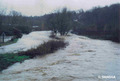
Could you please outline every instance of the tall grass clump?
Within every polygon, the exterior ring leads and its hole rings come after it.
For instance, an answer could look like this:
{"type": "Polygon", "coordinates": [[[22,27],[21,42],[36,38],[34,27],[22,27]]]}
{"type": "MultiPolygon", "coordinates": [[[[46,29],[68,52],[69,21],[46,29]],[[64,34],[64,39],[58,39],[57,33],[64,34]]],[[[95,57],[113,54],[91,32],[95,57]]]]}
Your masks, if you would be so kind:
{"type": "Polygon", "coordinates": [[[63,48],[68,44],[66,42],[59,40],[51,40],[47,42],[45,42],[36,48],[31,49],[25,52],[20,52],[19,55],[26,55],[31,57],[32,58],[36,56],[46,55],[46,54],[55,52],[56,51],[59,49],[63,48]]]}

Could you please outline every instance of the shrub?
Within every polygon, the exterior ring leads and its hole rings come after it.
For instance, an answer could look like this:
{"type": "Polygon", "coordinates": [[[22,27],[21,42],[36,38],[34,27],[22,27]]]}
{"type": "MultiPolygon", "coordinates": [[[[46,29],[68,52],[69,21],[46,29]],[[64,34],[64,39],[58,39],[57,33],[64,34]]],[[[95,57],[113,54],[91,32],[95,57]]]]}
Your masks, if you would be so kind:
{"type": "Polygon", "coordinates": [[[1,72],[4,68],[5,69],[11,65],[17,62],[21,62],[25,60],[25,59],[29,59],[29,56],[24,56],[26,55],[20,56],[16,54],[0,54],[0,70],[1,72]]]}
{"type": "Polygon", "coordinates": [[[51,40],[52,41],[45,42],[41,45],[39,46],[35,49],[31,49],[25,52],[22,52],[18,54],[21,55],[26,55],[31,57],[32,58],[39,55],[45,55],[49,53],[52,53],[61,48],[65,47],[65,46],[68,44],[63,41],[59,41],[51,40]]]}
{"type": "Polygon", "coordinates": [[[28,34],[32,31],[32,27],[28,26],[17,26],[15,27],[21,31],[21,33],[28,34]]]}

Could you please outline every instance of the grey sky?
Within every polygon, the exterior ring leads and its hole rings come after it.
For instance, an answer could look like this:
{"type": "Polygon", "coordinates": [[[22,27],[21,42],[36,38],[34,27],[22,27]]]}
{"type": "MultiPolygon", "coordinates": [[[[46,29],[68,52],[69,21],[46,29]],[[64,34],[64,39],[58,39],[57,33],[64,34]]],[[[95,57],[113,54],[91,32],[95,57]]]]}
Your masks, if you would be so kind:
{"type": "Polygon", "coordinates": [[[120,3],[120,0],[0,0],[2,1],[1,3],[5,6],[7,7],[8,11],[10,10],[14,10],[19,11],[26,15],[30,15],[28,16],[33,15],[31,16],[37,15],[37,16],[49,13],[57,9],[61,8],[66,7],[71,10],[76,10],[80,9],[87,10],[92,8],[93,7],[98,6],[102,6],[109,5],[115,3],[120,3]]]}

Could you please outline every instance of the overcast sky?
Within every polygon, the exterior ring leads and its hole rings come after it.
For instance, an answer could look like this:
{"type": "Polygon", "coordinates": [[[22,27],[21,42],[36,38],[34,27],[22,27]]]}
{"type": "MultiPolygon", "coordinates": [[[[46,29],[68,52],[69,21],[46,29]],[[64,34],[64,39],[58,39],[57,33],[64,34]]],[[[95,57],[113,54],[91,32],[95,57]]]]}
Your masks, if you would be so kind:
{"type": "Polygon", "coordinates": [[[30,16],[32,15],[33,16],[37,15],[37,16],[53,12],[54,11],[57,9],[61,8],[66,7],[71,10],[77,10],[81,9],[86,10],[90,9],[96,6],[100,6],[103,7],[103,6],[112,4],[116,3],[120,3],[120,0],[0,0],[1,1],[0,3],[2,3],[2,5],[7,6],[5,7],[9,10],[14,10],[22,12],[22,14],[30,16]]]}

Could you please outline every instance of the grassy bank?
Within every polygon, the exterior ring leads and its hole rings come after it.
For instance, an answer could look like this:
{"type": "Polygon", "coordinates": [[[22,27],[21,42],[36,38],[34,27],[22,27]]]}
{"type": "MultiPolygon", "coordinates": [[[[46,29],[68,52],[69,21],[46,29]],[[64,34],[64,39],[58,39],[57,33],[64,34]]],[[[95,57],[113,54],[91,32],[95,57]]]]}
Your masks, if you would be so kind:
{"type": "Polygon", "coordinates": [[[9,41],[4,43],[0,43],[0,46],[3,46],[12,44],[17,42],[19,40],[17,39],[12,40],[14,41],[9,41]]]}
{"type": "Polygon", "coordinates": [[[11,54],[0,54],[0,71],[4,70],[2,69],[8,69],[6,68],[17,62],[21,62],[27,59],[29,59],[29,56],[24,56],[26,55],[20,56],[17,54],[9,53],[11,54]]]}
{"type": "Polygon", "coordinates": [[[56,51],[61,48],[63,48],[68,44],[63,41],[57,40],[56,41],[52,40],[51,41],[45,42],[36,48],[32,49],[29,50],[25,52],[21,52],[17,54],[12,53],[8,54],[0,54],[0,71],[1,71],[8,68],[8,67],[17,62],[23,62],[24,60],[34,58],[35,56],[39,56],[44,55],[55,52],[56,51]]]}

